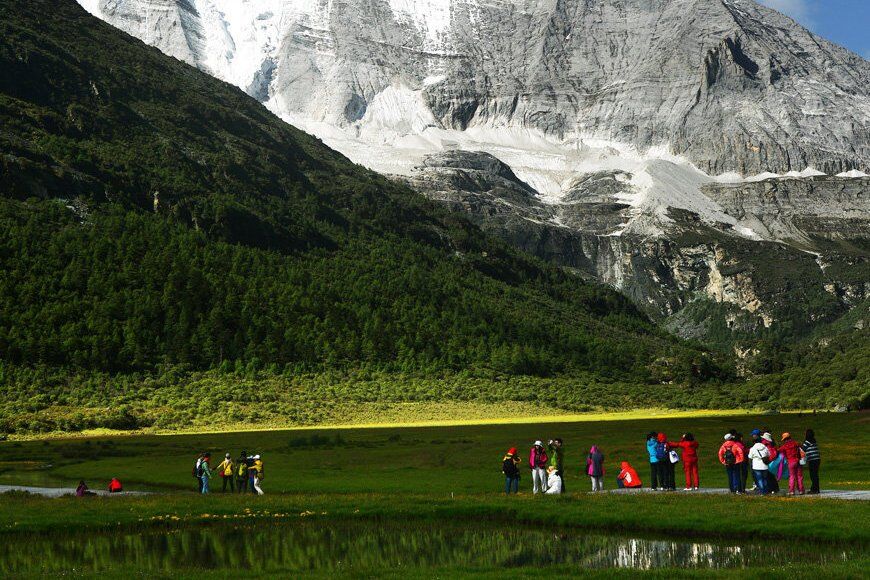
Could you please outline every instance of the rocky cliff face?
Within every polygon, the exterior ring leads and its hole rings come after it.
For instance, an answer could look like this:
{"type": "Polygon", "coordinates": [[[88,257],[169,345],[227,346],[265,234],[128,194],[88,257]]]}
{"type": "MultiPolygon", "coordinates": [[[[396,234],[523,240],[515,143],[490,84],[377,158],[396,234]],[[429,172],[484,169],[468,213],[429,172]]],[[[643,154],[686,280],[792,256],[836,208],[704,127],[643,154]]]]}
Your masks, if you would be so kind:
{"type": "Polygon", "coordinates": [[[151,44],[245,90],[283,118],[315,134],[356,162],[409,181],[425,194],[460,211],[518,247],[615,286],[680,333],[693,337],[718,332],[747,336],[780,323],[793,330],[839,314],[867,293],[868,211],[870,156],[870,62],[807,31],[790,19],[749,0],[209,0],[79,0],[90,12],[151,44]]]}
{"type": "Polygon", "coordinates": [[[380,168],[380,161],[356,154],[353,139],[390,145],[410,152],[428,146],[416,140],[396,144],[394,138],[421,134],[437,141],[446,137],[438,132],[511,128],[533,131],[562,144],[605,139],[642,150],[664,146],[711,175],[733,170],[745,175],[810,167],[832,174],[870,163],[870,62],[812,34],[787,17],[747,0],[344,0],[80,0],[91,12],[168,53],[240,86],[269,105],[278,115],[307,124],[368,165],[380,168]],[[343,134],[330,134],[320,123],[339,128],[343,134]]]}
{"type": "Polygon", "coordinates": [[[617,200],[632,195],[632,176],[621,172],[596,172],[577,179],[560,203],[545,203],[500,161],[485,153],[451,152],[429,156],[411,178],[402,178],[421,192],[468,215],[484,229],[529,252],[616,287],[650,314],[682,335],[704,340],[719,326],[719,342],[741,341],[783,325],[800,334],[820,321],[835,318],[870,295],[870,269],[867,259],[870,236],[870,178],[788,178],[736,184],[707,184],[703,189],[731,221],[708,223],[696,213],[671,208],[666,235],[650,236],[632,230],[632,207],[617,200]],[[739,234],[737,230],[748,227],[764,235],[753,240],[739,234]]]}

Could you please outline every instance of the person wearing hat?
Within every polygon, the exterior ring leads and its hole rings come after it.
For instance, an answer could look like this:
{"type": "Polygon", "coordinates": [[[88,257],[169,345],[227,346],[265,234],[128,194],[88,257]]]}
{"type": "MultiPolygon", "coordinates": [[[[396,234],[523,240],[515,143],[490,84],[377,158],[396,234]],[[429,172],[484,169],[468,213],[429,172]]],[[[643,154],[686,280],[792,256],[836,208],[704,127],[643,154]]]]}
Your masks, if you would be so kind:
{"type": "Polygon", "coordinates": [[[532,473],[533,487],[533,494],[544,493],[547,488],[547,474],[546,469],[548,461],[548,457],[543,445],[543,441],[537,440],[534,444],[530,451],[529,464],[532,473]]]}
{"type": "Polygon", "coordinates": [[[740,494],[740,487],[739,478],[741,471],[741,465],[744,460],[744,456],[741,446],[736,443],[730,433],[724,434],[724,442],[720,448],[718,455],[720,462],[725,466],[731,493],[740,494]]]}
{"type": "Polygon", "coordinates": [[[548,474],[546,494],[553,494],[557,495],[563,493],[563,479],[559,474],[555,466],[550,464],[547,471],[548,474]]]}
{"type": "Polygon", "coordinates": [[[218,465],[217,470],[223,481],[222,484],[222,493],[226,493],[228,483],[232,494],[235,491],[234,486],[234,464],[231,459],[231,455],[228,451],[225,455],[225,459],[218,465]]]}
{"type": "Polygon", "coordinates": [[[587,474],[590,478],[593,492],[603,491],[603,479],[605,470],[604,467],[605,456],[600,450],[597,445],[592,445],[589,453],[587,457],[587,474]]]}
{"type": "Polygon", "coordinates": [[[638,489],[642,487],[642,482],[636,470],[631,466],[629,462],[623,461],[621,464],[621,470],[617,477],[617,484],[618,488],[638,489]]]}
{"type": "MultiPolygon", "coordinates": [[[[768,451],[768,464],[776,460],[779,454],[771,433],[764,429],[761,436],[761,442],[764,444],[768,451]]],[[[768,469],[766,492],[771,494],[775,494],[779,492],[779,485],[777,477],[768,469]]]]}
{"type": "Polygon", "coordinates": [[[251,480],[252,492],[255,492],[259,495],[263,495],[264,493],[260,486],[262,480],[264,475],[263,463],[259,454],[253,456],[253,462],[248,472],[251,474],[251,480]]]}
{"type": "Polygon", "coordinates": [[[778,450],[783,456],[788,465],[789,471],[789,495],[795,495],[796,491],[801,495],[804,494],[803,471],[803,466],[799,463],[805,454],[801,447],[796,441],[792,439],[790,433],[787,432],[782,434],[781,439],[782,442],[778,450]]]}
{"type": "Polygon", "coordinates": [[[516,448],[513,447],[508,450],[503,459],[503,467],[502,471],[505,477],[505,493],[509,495],[512,491],[515,495],[518,491],[520,476],[520,472],[518,467],[520,460],[516,448]]]}

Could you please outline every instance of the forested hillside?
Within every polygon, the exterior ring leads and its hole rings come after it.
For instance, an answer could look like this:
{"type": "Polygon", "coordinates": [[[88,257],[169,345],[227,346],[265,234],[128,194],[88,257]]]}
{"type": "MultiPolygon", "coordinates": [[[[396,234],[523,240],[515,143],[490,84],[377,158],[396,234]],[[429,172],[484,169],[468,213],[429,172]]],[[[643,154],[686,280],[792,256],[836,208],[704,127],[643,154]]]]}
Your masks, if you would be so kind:
{"type": "MultiPolygon", "coordinates": [[[[106,412],[122,399],[138,402],[137,412],[198,403],[181,401],[190,374],[212,372],[220,384],[232,384],[236,377],[282,377],[366,368],[386,376],[442,377],[555,377],[575,408],[595,402],[581,393],[587,385],[621,385],[624,404],[656,405],[664,398],[649,396],[648,386],[669,382],[669,388],[713,387],[734,378],[730,365],[657,329],[623,297],[603,287],[591,285],[495,242],[461,218],[436,208],[412,191],[350,163],[317,140],[281,122],[250,97],[90,17],[73,2],[1,0],[0,5],[0,261],[0,395],[5,402],[0,431],[49,430],[76,426],[43,420],[76,408],[91,409],[85,426],[118,425],[106,412]],[[175,388],[164,398],[154,384],[175,388]]],[[[238,402],[251,392],[215,388],[204,415],[221,402],[238,402]]],[[[383,399],[403,400],[401,381],[384,380],[383,399]]],[[[492,398],[536,398],[536,388],[497,392],[492,398]]],[[[328,390],[317,396],[353,400],[340,390],[328,390]]],[[[468,399],[477,395],[453,391],[449,397],[468,399]]]]}

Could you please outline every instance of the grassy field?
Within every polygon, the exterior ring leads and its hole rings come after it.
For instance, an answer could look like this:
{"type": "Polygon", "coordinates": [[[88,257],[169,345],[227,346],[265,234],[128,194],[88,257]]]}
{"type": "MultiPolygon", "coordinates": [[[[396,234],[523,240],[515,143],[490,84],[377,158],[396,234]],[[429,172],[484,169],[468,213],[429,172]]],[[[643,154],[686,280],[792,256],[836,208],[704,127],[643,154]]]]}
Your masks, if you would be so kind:
{"type": "MultiPolygon", "coordinates": [[[[798,434],[808,427],[816,429],[823,457],[822,488],[868,489],[869,414],[713,415],[689,414],[673,417],[600,417],[594,421],[554,423],[327,429],[167,435],[106,435],[88,438],[0,442],[0,483],[72,485],[83,477],[95,488],[116,475],[130,488],[164,492],[140,497],[46,499],[18,493],[0,495],[0,535],[19,543],[48,533],[86,538],[94,533],[127,534],[157,530],[180,531],[202,526],[216,526],[230,535],[249,529],[317,522],[359,522],[375,531],[387,523],[440,531],[448,522],[522,529],[537,526],[584,533],[628,534],[639,537],[706,542],[769,542],[810,546],[810,542],[847,546],[858,555],[870,544],[870,507],[869,503],[813,498],[771,498],[682,494],[587,494],[588,480],[579,468],[591,443],[601,446],[606,456],[606,486],[612,488],[619,461],[630,460],[646,477],[644,434],[658,429],[674,437],[691,430],[700,442],[701,486],[723,487],[726,479],[714,456],[722,436],[731,426],[745,432],[763,424],[778,435],[786,430],[798,434]],[[529,476],[524,471],[520,496],[503,497],[500,461],[505,448],[515,445],[525,452],[534,439],[558,436],[566,440],[567,484],[570,495],[559,497],[531,496],[529,476]],[[266,463],[265,496],[197,495],[189,469],[197,452],[208,449],[218,457],[229,450],[235,457],[241,449],[262,455],[266,463]]],[[[756,577],[763,575],[861,577],[870,561],[858,556],[844,562],[790,564],[712,573],[720,577],[756,577]]],[[[447,562],[437,568],[437,576],[520,577],[537,571],[523,561],[505,571],[484,567],[470,568],[447,562]]],[[[366,572],[365,577],[431,577],[436,569],[366,572]]],[[[650,572],[649,577],[708,577],[710,572],[677,568],[650,572]]],[[[569,576],[577,573],[576,566],[546,567],[547,576],[569,576]]],[[[75,551],[61,543],[52,547],[52,558],[73,558],[75,551]]],[[[122,562],[105,574],[143,573],[122,562]]],[[[196,570],[171,569],[166,576],[191,577],[202,573],[196,570]]],[[[235,574],[216,566],[208,572],[218,578],[235,574]]],[[[270,572],[299,576],[297,569],[279,569],[270,572]]],[[[590,572],[592,577],[613,576],[612,572],[590,572]]]]}
{"type": "MultiPolygon", "coordinates": [[[[197,452],[210,450],[218,460],[227,450],[235,458],[241,449],[262,455],[266,466],[265,489],[270,493],[425,493],[438,496],[497,492],[503,484],[499,466],[505,449],[514,445],[526,453],[533,440],[563,437],[566,447],[566,485],[569,491],[587,490],[589,482],[580,472],[590,445],[598,444],[606,455],[606,486],[611,487],[621,461],[630,461],[646,480],[648,469],[643,436],[650,430],[662,431],[674,439],[687,430],[694,433],[699,442],[701,486],[725,487],[725,474],[715,457],[724,433],[733,427],[747,434],[756,426],[768,426],[777,437],[785,430],[800,438],[807,427],[815,428],[821,447],[823,488],[831,489],[869,489],[870,481],[870,413],[847,414],[809,414],[659,417],[554,423],[373,428],[322,429],[170,435],[115,436],[37,441],[9,441],[0,443],[0,483],[74,484],[81,478],[99,487],[115,475],[132,489],[181,490],[196,488],[190,470],[197,452]]],[[[520,490],[530,492],[531,482],[525,471],[520,490]]]]}

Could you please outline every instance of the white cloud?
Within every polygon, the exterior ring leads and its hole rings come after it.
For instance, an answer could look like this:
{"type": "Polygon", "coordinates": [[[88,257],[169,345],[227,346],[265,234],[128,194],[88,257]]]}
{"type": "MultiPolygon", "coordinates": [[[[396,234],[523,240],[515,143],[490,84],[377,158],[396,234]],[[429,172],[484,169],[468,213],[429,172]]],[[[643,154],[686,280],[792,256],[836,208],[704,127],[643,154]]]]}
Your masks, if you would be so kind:
{"type": "Polygon", "coordinates": [[[765,5],[791,17],[805,25],[812,24],[811,12],[812,12],[810,0],[758,0],[761,4],[765,5]]]}

